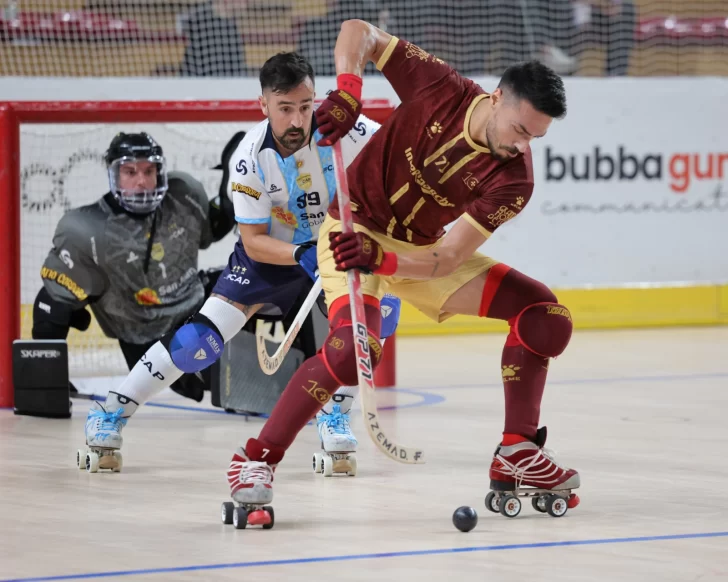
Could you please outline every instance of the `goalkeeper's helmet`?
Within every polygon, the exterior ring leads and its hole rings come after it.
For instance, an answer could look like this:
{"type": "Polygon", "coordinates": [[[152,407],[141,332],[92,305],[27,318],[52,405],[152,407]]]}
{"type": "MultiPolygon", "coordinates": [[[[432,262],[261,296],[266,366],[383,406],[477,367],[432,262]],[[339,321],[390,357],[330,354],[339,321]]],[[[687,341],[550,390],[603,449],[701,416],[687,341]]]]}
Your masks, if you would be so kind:
{"type": "Polygon", "coordinates": [[[114,137],[104,157],[107,166],[111,193],[123,208],[132,213],[147,214],[155,210],[161,203],[168,189],[166,163],[161,146],[148,134],[143,133],[119,133],[114,137]]]}

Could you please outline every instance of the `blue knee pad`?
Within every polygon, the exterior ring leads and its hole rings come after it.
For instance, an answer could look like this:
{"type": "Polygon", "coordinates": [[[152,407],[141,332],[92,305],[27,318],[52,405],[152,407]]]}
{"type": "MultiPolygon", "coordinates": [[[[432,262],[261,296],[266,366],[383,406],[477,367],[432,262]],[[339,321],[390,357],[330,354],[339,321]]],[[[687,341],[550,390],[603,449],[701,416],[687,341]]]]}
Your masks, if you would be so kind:
{"type": "Polygon", "coordinates": [[[212,324],[208,322],[206,317],[197,315],[190,322],[185,324],[174,333],[167,346],[173,362],[184,373],[196,373],[208,367],[220,358],[224,347],[224,343],[219,333],[212,324]]]}
{"type": "Polygon", "coordinates": [[[396,296],[389,294],[385,294],[380,303],[382,319],[381,328],[381,339],[388,338],[394,334],[398,325],[401,308],[401,300],[396,296]]]}

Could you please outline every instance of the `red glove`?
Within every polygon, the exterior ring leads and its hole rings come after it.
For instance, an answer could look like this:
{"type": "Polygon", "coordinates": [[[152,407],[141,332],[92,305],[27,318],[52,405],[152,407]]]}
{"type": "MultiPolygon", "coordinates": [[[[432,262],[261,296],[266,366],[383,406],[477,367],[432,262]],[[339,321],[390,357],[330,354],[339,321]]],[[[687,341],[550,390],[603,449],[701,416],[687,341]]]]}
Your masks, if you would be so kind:
{"type": "Polygon", "coordinates": [[[333,252],[337,271],[345,271],[356,268],[367,274],[393,275],[397,268],[397,257],[395,253],[385,252],[379,243],[366,234],[359,232],[347,233],[329,232],[330,248],[333,252]]]}
{"type": "Polygon", "coordinates": [[[331,146],[352,130],[361,111],[361,97],[362,79],[356,75],[345,73],[337,77],[337,90],[330,93],[315,112],[315,116],[319,130],[324,137],[316,145],[323,146],[331,146]]]}

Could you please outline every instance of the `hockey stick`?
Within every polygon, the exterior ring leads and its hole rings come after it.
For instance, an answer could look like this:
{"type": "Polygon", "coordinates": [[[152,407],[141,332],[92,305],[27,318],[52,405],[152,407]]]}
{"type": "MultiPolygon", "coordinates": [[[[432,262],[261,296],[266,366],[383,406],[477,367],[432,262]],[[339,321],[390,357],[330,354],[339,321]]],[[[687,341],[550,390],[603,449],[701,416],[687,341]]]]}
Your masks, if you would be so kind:
{"type": "MultiPolygon", "coordinates": [[[[347,273],[354,340],[356,352],[358,383],[363,417],[370,438],[379,449],[390,458],[399,462],[410,464],[424,463],[424,450],[404,446],[387,438],[379,422],[374,381],[366,323],[364,304],[359,270],[351,269],[347,273]]],[[[333,144],[333,162],[341,222],[343,232],[353,232],[353,220],[347,180],[340,141],[333,144]]]]}
{"type": "Polygon", "coordinates": [[[322,285],[321,278],[318,276],[299,311],[288,330],[283,341],[274,354],[269,356],[266,345],[266,340],[260,332],[256,328],[256,335],[258,359],[261,370],[268,375],[273,375],[280,367],[292,344],[299,332],[304,322],[318,298],[322,289],[322,285]]]}

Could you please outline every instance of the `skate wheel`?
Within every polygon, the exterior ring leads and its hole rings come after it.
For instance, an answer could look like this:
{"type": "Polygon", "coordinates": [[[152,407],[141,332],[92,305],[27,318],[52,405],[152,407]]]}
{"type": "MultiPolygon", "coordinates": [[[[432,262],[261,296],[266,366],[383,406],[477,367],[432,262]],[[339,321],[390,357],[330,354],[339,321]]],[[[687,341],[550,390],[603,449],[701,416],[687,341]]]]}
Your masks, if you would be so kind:
{"type": "Polygon", "coordinates": [[[325,477],[329,477],[333,476],[333,459],[327,455],[322,457],[322,472],[325,477]]]}
{"type": "Polygon", "coordinates": [[[270,518],[270,522],[266,524],[263,524],[263,529],[272,529],[274,525],[275,519],[274,514],[274,510],[272,506],[265,506],[264,505],[263,510],[267,512],[270,518]]]}
{"type": "Polygon", "coordinates": [[[243,507],[238,507],[234,509],[232,517],[232,522],[235,529],[245,529],[247,525],[248,521],[248,514],[247,510],[243,507]]]}
{"type": "Polygon", "coordinates": [[[499,505],[500,501],[495,492],[491,491],[486,495],[485,502],[485,508],[494,513],[499,513],[499,505]]]}
{"type": "Polygon", "coordinates": [[[350,465],[350,469],[345,473],[349,476],[356,476],[357,472],[357,460],[355,456],[351,455],[350,455],[348,459],[350,465]]]}
{"type": "Polygon", "coordinates": [[[580,504],[580,499],[578,495],[571,493],[573,494],[570,494],[567,501],[567,505],[569,509],[572,509],[576,507],[580,504]]]}
{"type": "Polygon", "coordinates": [[[222,523],[228,525],[233,523],[233,514],[235,510],[235,505],[231,502],[223,502],[221,508],[221,519],[222,523]]]}
{"type": "Polygon", "coordinates": [[[313,466],[314,473],[321,473],[323,470],[322,457],[321,453],[314,453],[312,462],[313,466]]]}
{"type": "Polygon", "coordinates": [[[536,496],[532,498],[532,507],[538,512],[542,513],[546,513],[546,497],[542,496],[536,496]]]}
{"type": "Polygon", "coordinates": [[[77,457],[76,462],[79,470],[86,470],[86,459],[87,449],[83,448],[77,450],[77,457]]]}
{"type": "Polygon", "coordinates": [[[560,517],[564,515],[567,511],[568,507],[568,503],[566,499],[557,495],[550,495],[546,502],[546,509],[549,514],[553,517],[560,517]]]}
{"type": "Polygon", "coordinates": [[[113,451],[112,456],[116,462],[112,468],[112,472],[121,472],[123,465],[123,458],[121,452],[117,450],[118,451],[113,451]]]}
{"type": "Polygon", "coordinates": [[[99,454],[93,451],[86,452],[85,463],[85,467],[88,473],[93,473],[98,472],[99,468],[99,454]]]}
{"type": "Polygon", "coordinates": [[[499,510],[502,515],[506,517],[513,518],[519,514],[521,510],[521,504],[520,500],[516,497],[509,494],[502,497],[500,501],[500,505],[499,510]]]}

